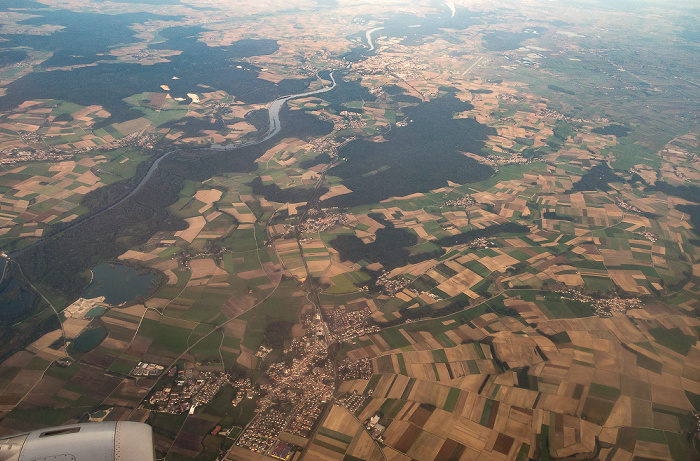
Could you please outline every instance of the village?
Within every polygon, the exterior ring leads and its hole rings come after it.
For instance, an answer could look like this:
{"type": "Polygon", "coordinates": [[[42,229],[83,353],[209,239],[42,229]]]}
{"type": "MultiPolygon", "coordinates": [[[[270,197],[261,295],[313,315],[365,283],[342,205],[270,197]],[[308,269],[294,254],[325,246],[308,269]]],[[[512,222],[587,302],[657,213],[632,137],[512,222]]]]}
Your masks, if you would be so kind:
{"type": "Polygon", "coordinates": [[[470,195],[466,195],[457,199],[449,200],[445,202],[445,206],[452,207],[450,206],[468,208],[477,204],[476,200],[470,195]]]}
{"type": "Polygon", "coordinates": [[[168,373],[168,377],[177,378],[174,385],[165,387],[152,395],[148,402],[155,410],[167,413],[176,414],[188,412],[192,415],[196,408],[209,402],[219,391],[224,386],[230,384],[230,375],[224,372],[196,371],[192,368],[178,371],[174,366],[168,373]]]}
{"type": "Polygon", "coordinates": [[[335,123],[334,128],[336,130],[353,129],[360,129],[366,126],[366,121],[362,119],[361,113],[352,112],[345,110],[347,111],[341,111],[340,114],[343,118],[340,122],[335,123]]]}
{"type": "Polygon", "coordinates": [[[400,292],[407,287],[411,285],[412,281],[402,276],[390,278],[389,273],[384,272],[375,282],[376,286],[381,286],[384,293],[390,296],[394,296],[395,294],[400,292]]]}
{"type": "Polygon", "coordinates": [[[343,395],[342,395],[336,399],[336,403],[348,409],[351,413],[355,413],[359,411],[365,403],[369,397],[369,395],[362,394],[355,392],[343,395]]]}
{"type": "Polygon", "coordinates": [[[631,298],[625,299],[617,297],[611,298],[598,298],[584,294],[580,291],[576,289],[567,289],[556,291],[566,297],[578,301],[591,304],[598,316],[603,318],[612,317],[614,313],[626,314],[629,309],[639,309],[643,307],[642,299],[636,298],[631,298]]]}
{"type": "MultiPolygon", "coordinates": [[[[6,150],[0,153],[0,165],[12,165],[20,163],[33,162],[58,162],[70,160],[77,154],[94,151],[94,147],[75,148],[68,151],[53,147],[36,149],[30,148],[6,150]]],[[[112,143],[101,146],[101,150],[106,151],[112,150],[119,147],[134,146],[149,149],[154,149],[158,139],[157,135],[151,134],[141,135],[137,133],[133,133],[113,141],[112,143]]],[[[31,133],[26,135],[22,136],[22,140],[27,143],[43,143],[44,137],[35,133],[31,133]]]]}
{"type": "MultiPolygon", "coordinates": [[[[320,154],[326,154],[333,158],[337,157],[338,149],[343,143],[348,141],[354,139],[354,137],[344,141],[337,140],[336,138],[324,137],[315,138],[308,143],[313,147],[314,151],[320,154]]],[[[331,120],[330,117],[323,116],[318,117],[322,120],[326,119],[331,120]]]]}
{"type": "Polygon", "coordinates": [[[630,204],[623,200],[618,199],[615,204],[621,209],[637,213],[642,213],[642,210],[635,206],[630,204]]]}
{"type": "Polygon", "coordinates": [[[309,212],[309,217],[299,224],[299,231],[306,233],[317,233],[325,230],[334,225],[342,225],[347,223],[348,218],[346,214],[324,209],[316,211],[318,210],[311,209],[309,212]]]}
{"type": "Polygon", "coordinates": [[[361,336],[378,332],[382,330],[378,326],[367,322],[371,315],[369,307],[366,304],[358,310],[349,311],[345,309],[327,309],[326,314],[329,319],[329,326],[335,340],[341,343],[354,343],[354,339],[361,336]]]}
{"type": "Polygon", "coordinates": [[[72,153],[65,152],[55,148],[48,148],[50,149],[28,150],[15,150],[3,153],[0,159],[0,165],[11,165],[24,162],[35,162],[44,161],[57,162],[70,159],[75,155],[72,153]]]}
{"type": "Polygon", "coordinates": [[[332,340],[326,325],[318,314],[310,324],[307,334],[301,338],[295,338],[287,352],[294,352],[291,362],[281,361],[270,364],[265,372],[271,383],[261,388],[262,394],[257,402],[256,415],[249,425],[242,431],[237,441],[237,445],[263,454],[274,447],[278,448],[276,444],[282,431],[301,437],[308,437],[326,405],[333,396],[336,378],[332,364],[328,356],[328,348],[332,340]]]}

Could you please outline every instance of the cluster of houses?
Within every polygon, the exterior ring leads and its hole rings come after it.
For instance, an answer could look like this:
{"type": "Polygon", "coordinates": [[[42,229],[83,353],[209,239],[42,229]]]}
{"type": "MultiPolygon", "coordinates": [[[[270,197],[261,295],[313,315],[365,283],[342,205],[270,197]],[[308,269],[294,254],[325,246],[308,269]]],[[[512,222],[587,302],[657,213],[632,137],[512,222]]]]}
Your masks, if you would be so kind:
{"type": "Polygon", "coordinates": [[[222,372],[202,371],[195,378],[195,372],[192,368],[178,371],[174,367],[169,371],[169,376],[174,377],[173,369],[178,374],[175,384],[164,388],[154,393],[149,399],[149,404],[159,411],[174,414],[178,414],[186,412],[194,413],[196,407],[208,403],[219,391],[222,387],[230,383],[230,374],[222,372]]]}
{"type": "Polygon", "coordinates": [[[597,298],[584,294],[580,291],[575,289],[567,289],[556,291],[575,300],[587,303],[590,303],[599,317],[612,317],[614,312],[626,314],[629,309],[642,308],[643,304],[640,298],[621,298],[617,297],[613,298],[597,298]]]}
{"type": "Polygon", "coordinates": [[[384,293],[390,296],[392,296],[400,292],[407,287],[412,283],[412,281],[402,276],[391,278],[389,277],[389,273],[384,272],[381,276],[376,279],[375,285],[381,286],[384,293]]]}

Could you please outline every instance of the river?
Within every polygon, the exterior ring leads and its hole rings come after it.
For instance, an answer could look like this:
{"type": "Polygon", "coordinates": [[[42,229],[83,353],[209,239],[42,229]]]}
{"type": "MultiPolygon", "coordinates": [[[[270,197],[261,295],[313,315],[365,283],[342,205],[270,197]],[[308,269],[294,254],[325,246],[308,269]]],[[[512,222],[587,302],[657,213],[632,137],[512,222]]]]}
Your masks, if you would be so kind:
{"type": "MultiPolygon", "coordinates": [[[[284,96],[277,99],[268,105],[269,121],[269,129],[263,136],[253,141],[244,143],[236,142],[224,145],[212,145],[203,149],[222,151],[230,151],[249,146],[260,144],[270,139],[279,133],[281,129],[280,112],[285,103],[292,99],[309,96],[322,93],[327,92],[335,88],[337,84],[331,71],[329,76],[332,82],[331,86],[302,93],[284,96]]],[[[40,245],[45,241],[75,227],[80,224],[97,217],[121,204],[133,196],[147,183],[164,159],[179,151],[179,149],[174,149],[164,154],[155,160],[147,172],[138,184],[125,196],[116,202],[93,214],[80,219],[69,226],[54,234],[51,234],[25,247],[10,253],[8,258],[14,258],[20,255],[27,250],[40,245]]]]}
{"type": "Polygon", "coordinates": [[[375,48],[371,38],[371,34],[377,31],[384,29],[384,27],[378,27],[366,31],[366,33],[365,33],[367,41],[369,45],[369,51],[373,51],[375,48]]]}

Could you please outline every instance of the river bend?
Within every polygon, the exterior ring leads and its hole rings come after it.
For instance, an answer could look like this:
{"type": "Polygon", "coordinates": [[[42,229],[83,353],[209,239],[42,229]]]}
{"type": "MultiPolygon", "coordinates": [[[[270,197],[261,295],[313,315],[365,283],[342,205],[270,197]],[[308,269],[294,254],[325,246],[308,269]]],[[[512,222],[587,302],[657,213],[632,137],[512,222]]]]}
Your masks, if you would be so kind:
{"type": "MultiPolygon", "coordinates": [[[[281,130],[280,112],[285,103],[292,99],[309,96],[322,93],[327,92],[335,88],[337,84],[331,71],[330,76],[333,85],[316,90],[280,97],[268,105],[269,123],[269,129],[264,135],[255,140],[244,143],[236,142],[224,145],[214,145],[204,148],[206,149],[220,151],[231,151],[245,147],[260,144],[276,136],[281,130]]],[[[125,196],[114,203],[95,213],[77,221],[58,232],[47,236],[25,247],[10,253],[9,257],[14,258],[26,251],[40,245],[45,241],[53,237],[69,230],[85,222],[95,218],[108,211],[116,207],[132,197],[147,183],[164,159],[179,151],[179,149],[174,149],[164,154],[155,160],[139,183],[125,196]]]]}

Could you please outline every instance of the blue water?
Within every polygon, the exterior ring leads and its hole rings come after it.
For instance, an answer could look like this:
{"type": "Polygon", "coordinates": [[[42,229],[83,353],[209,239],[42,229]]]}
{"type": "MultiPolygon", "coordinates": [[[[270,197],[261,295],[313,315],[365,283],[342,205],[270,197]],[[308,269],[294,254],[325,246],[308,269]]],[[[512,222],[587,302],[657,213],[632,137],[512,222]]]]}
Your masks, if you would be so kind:
{"type": "Polygon", "coordinates": [[[84,299],[105,296],[105,302],[112,305],[119,305],[126,302],[131,301],[138,296],[147,296],[157,280],[157,276],[153,273],[139,274],[138,269],[128,266],[103,263],[93,268],[93,281],[85,290],[83,294],[84,299]]]}

